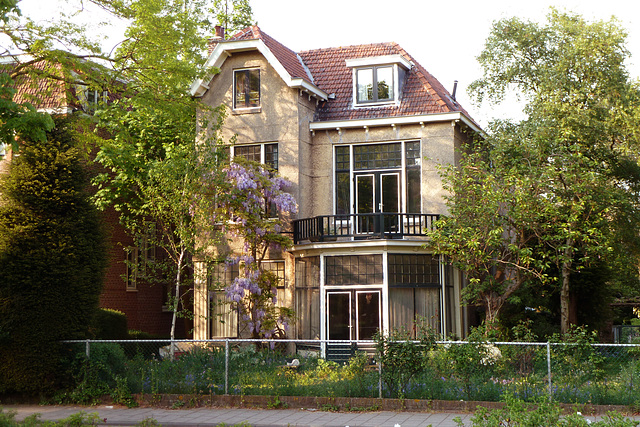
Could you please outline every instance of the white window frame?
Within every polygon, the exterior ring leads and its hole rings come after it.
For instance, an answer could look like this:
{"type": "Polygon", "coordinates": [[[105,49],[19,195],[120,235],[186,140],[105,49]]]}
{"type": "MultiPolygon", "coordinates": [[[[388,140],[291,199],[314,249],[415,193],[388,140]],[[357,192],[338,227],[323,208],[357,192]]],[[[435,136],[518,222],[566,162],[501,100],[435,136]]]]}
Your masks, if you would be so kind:
{"type": "Polygon", "coordinates": [[[240,112],[256,112],[261,110],[262,102],[262,96],[261,71],[260,67],[250,67],[248,68],[244,68],[234,69],[232,75],[232,101],[233,111],[240,112]],[[259,83],[258,88],[258,106],[247,106],[245,101],[245,105],[239,106],[236,103],[237,98],[236,93],[236,79],[237,73],[249,71],[258,70],[258,79],[259,83]]]}
{"type": "Polygon", "coordinates": [[[352,69],[352,104],[354,108],[371,107],[394,105],[399,105],[400,101],[402,87],[401,77],[402,79],[404,74],[401,70],[406,71],[411,69],[413,64],[401,55],[385,55],[387,56],[370,57],[350,59],[346,59],[346,66],[352,69]],[[379,67],[391,66],[393,71],[393,99],[380,101],[373,101],[359,102],[357,90],[357,71],[368,68],[381,68],[379,67]]]}

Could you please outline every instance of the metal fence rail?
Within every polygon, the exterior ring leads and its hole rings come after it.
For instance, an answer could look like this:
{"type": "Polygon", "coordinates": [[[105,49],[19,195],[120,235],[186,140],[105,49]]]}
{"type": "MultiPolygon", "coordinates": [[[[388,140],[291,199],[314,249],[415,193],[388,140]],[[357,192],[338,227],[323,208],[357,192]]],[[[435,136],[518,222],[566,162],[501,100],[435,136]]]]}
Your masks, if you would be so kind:
{"type": "Polygon", "coordinates": [[[528,401],[547,397],[561,402],[634,405],[640,403],[640,344],[582,344],[562,343],[438,341],[419,361],[403,361],[407,365],[420,365],[421,369],[408,381],[394,384],[397,366],[387,367],[377,363],[374,341],[212,339],[208,340],[85,340],[65,341],[74,354],[85,357],[109,375],[126,378],[133,393],[153,393],[315,395],[355,397],[397,397],[452,400],[500,400],[506,392],[528,401]],[[124,360],[120,367],[105,367],[119,359],[124,360]],[[338,363],[328,361],[332,356],[338,363]]]}

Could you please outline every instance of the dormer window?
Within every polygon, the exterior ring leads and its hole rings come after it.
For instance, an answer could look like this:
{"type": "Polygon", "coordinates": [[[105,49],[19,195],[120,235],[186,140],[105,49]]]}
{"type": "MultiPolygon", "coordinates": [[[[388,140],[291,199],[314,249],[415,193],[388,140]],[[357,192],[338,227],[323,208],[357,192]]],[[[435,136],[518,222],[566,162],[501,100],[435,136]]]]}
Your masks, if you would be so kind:
{"type": "Polygon", "coordinates": [[[356,69],[357,99],[357,104],[367,103],[386,102],[394,100],[394,89],[393,66],[374,66],[376,67],[356,69]]]}
{"type": "Polygon", "coordinates": [[[256,68],[257,69],[246,69],[234,71],[234,109],[247,109],[260,107],[260,70],[256,68]]]}
{"type": "Polygon", "coordinates": [[[353,96],[353,105],[356,107],[365,107],[379,105],[398,104],[400,101],[403,83],[406,71],[411,68],[411,63],[400,55],[390,55],[388,56],[360,58],[346,60],[347,67],[353,68],[353,81],[354,85],[353,96]]]}

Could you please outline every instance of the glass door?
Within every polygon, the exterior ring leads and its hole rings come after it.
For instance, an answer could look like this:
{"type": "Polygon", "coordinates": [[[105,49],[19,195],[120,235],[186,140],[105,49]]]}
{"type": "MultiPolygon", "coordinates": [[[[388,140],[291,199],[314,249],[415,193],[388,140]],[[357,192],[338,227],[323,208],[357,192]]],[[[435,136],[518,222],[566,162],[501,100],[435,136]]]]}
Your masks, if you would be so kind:
{"type": "MultiPolygon", "coordinates": [[[[400,174],[396,172],[394,173],[384,173],[380,174],[380,197],[381,201],[379,207],[381,212],[387,214],[400,212],[400,174]]],[[[399,230],[399,215],[384,215],[382,216],[384,231],[388,233],[397,233],[399,230]]]]}
{"type": "Polygon", "coordinates": [[[351,292],[328,292],[327,297],[328,340],[350,340],[351,338],[352,323],[351,316],[352,309],[351,298],[351,292]]]}
{"type": "Polygon", "coordinates": [[[371,340],[376,332],[381,329],[380,314],[380,291],[357,291],[356,296],[357,308],[356,306],[357,335],[356,339],[361,340],[371,340]]]}
{"type": "Polygon", "coordinates": [[[372,339],[375,332],[381,328],[381,290],[363,290],[354,291],[347,291],[327,292],[327,300],[328,340],[349,340],[353,339],[362,340],[368,340],[372,339]],[[354,336],[352,331],[356,331],[354,336]],[[355,299],[355,305],[352,303],[355,299]]]}
{"type": "Polygon", "coordinates": [[[376,212],[376,208],[375,203],[376,199],[375,188],[375,174],[360,174],[355,176],[355,194],[356,202],[355,204],[357,217],[356,226],[356,234],[362,234],[371,233],[375,230],[374,223],[374,217],[373,213],[376,212]]]}

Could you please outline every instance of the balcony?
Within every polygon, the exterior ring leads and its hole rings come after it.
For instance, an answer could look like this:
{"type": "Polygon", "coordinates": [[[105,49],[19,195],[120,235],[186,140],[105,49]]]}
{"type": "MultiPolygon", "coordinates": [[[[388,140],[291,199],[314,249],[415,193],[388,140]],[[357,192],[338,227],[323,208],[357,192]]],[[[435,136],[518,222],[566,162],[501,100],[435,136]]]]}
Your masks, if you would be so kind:
{"type": "Polygon", "coordinates": [[[329,215],[293,220],[294,245],[303,242],[322,242],[342,240],[375,239],[402,239],[406,237],[426,237],[426,231],[433,230],[435,221],[440,217],[436,214],[375,213],[365,214],[329,215]]]}

